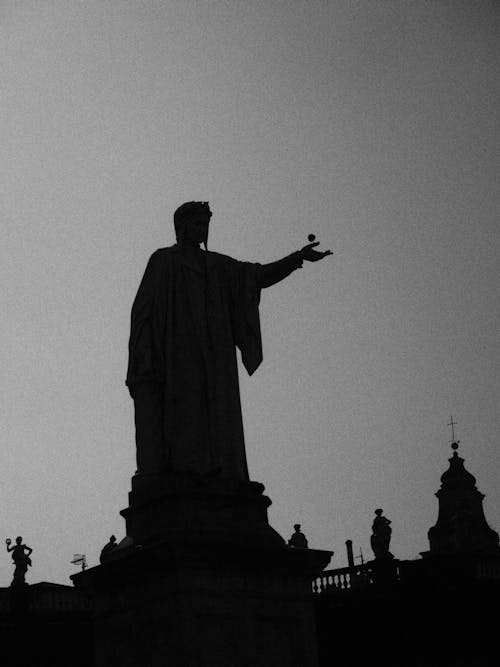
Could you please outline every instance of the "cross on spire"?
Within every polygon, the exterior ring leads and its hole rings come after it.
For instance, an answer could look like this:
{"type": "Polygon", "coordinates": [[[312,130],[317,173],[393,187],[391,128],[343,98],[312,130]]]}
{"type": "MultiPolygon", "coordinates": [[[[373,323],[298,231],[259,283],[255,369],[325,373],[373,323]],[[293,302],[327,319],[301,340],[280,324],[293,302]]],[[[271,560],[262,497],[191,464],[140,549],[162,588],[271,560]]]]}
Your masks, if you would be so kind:
{"type": "Polygon", "coordinates": [[[455,438],[454,429],[454,425],[457,425],[458,423],[453,421],[453,417],[451,416],[451,422],[446,425],[451,426],[452,432],[452,443],[454,443],[456,442],[455,438]]]}

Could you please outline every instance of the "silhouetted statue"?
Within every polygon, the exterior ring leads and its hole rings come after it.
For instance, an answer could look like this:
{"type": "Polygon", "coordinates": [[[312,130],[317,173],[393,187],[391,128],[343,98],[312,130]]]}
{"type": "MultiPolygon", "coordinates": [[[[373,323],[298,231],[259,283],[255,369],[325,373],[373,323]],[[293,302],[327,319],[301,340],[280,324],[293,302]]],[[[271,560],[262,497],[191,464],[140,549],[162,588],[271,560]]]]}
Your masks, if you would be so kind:
{"type": "Polygon", "coordinates": [[[236,347],[240,349],[243,365],[251,376],[263,360],[259,316],[260,289],[276,284],[302,265],[303,261],[317,261],[333,253],[314,250],[319,242],[311,243],[281,260],[265,265],[240,261],[206,249],[211,212],[207,202],[188,202],[175,210],[174,221],[177,244],[157,250],[150,258],[132,307],[128,370],[126,383],[134,400],[138,473],[192,472],[248,481],[237,369],[236,347]]]}
{"type": "Polygon", "coordinates": [[[291,537],[288,541],[288,546],[295,548],[308,548],[308,541],[304,534],[301,531],[301,524],[294,524],[294,532],[291,537]]]}
{"type": "Polygon", "coordinates": [[[25,585],[25,577],[28,567],[32,565],[30,557],[33,550],[22,542],[22,537],[18,536],[16,539],[16,543],[14,546],[10,546],[12,542],[10,539],[6,539],[7,552],[12,552],[12,556],[15,566],[14,577],[10,586],[25,585]]]}
{"type": "Polygon", "coordinates": [[[389,547],[392,530],[390,526],[391,521],[382,515],[384,510],[376,508],[375,513],[376,516],[372,525],[372,534],[370,540],[372,549],[376,559],[381,558],[393,558],[393,555],[389,551],[389,547]]]}
{"type": "Polygon", "coordinates": [[[101,551],[100,556],[100,564],[106,561],[114,550],[117,548],[116,539],[115,535],[111,535],[109,541],[104,546],[101,551]]]}

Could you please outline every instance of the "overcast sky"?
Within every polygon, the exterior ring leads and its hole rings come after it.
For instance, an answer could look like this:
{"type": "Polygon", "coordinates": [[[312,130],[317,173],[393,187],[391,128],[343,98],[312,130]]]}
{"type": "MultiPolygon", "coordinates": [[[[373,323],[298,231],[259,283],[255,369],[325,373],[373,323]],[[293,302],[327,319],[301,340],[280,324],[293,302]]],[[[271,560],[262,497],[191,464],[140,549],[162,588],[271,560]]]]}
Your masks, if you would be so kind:
{"type": "MultiPolygon", "coordinates": [[[[393,522],[392,553],[410,559],[428,548],[427,531],[437,519],[437,491],[450,454],[450,414],[456,419],[461,453],[484,494],[488,523],[500,531],[499,212],[500,5],[491,1],[216,1],[4,1],[0,4],[1,170],[0,475],[1,539],[21,535],[34,550],[28,580],[69,583],[72,554],[85,553],[92,566],[109,535],[124,536],[123,510],[135,468],[133,405],[124,384],[131,304],[148,258],[156,248],[174,243],[172,212],[187,199],[209,200],[213,211],[209,247],[239,259],[267,262],[302,247],[311,231],[334,256],[304,268],[263,294],[261,314],[265,362],[252,378],[240,372],[247,453],[251,478],[264,483],[271,499],[270,522],[286,539],[300,521],[312,547],[335,550],[332,568],[346,565],[345,539],[370,558],[369,539],[374,508],[381,507],[393,522]]],[[[10,585],[13,567],[6,551],[0,561],[0,586],[10,585]]]]}

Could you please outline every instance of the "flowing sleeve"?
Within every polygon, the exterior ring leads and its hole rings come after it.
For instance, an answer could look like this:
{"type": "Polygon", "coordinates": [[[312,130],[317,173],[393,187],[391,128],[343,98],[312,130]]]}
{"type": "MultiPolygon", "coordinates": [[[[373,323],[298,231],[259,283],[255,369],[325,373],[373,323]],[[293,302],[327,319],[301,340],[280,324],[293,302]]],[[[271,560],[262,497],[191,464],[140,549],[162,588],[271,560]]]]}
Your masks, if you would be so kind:
{"type": "Polygon", "coordinates": [[[235,343],[240,351],[243,364],[249,375],[252,375],[259,366],[263,358],[259,311],[260,293],[260,288],[258,284],[258,272],[260,264],[245,262],[237,262],[237,275],[234,283],[235,291],[233,299],[234,317],[234,333],[235,343]]]}
{"type": "Polygon", "coordinates": [[[302,260],[297,252],[275,262],[263,265],[257,263],[237,262],[237,278],[234,282],[237,287],[237,292],[234,297],[236,315],[233,319],[235,323],[235,343],[240,350],[243,364],[249,375],[253,374],[263,360],[262,343],[259,311],[260,293],[262,288],[268,287],[282,280],[295,270],[302,267],[302,260]]]}

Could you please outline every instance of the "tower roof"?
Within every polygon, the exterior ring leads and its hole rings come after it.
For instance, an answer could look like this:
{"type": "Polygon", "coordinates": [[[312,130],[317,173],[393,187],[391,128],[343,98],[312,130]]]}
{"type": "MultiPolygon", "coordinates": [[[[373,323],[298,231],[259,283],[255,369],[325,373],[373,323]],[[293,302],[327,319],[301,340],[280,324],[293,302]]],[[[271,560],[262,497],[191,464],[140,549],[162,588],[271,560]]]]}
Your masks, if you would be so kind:
{"type": "Polygon", "coordinates": [[[464,464],[465,460],[458,455],[457,451],[459,443],[454,441],[451,446],[454,451],[452,456],[449,460],[449,468],[441,475],[441,490],[453,490],[456,492],[462,490],[464,491],[476,489],[476,478],[467,470],[465,468],[464,464]]]}
{"type": "Polygon", "coordinates": [[[499,540],[498,534],[490,528],[484,515],[483,504],[484,495],[477,489],[475,477],[465,468],[464,459],[458,455],[457,450],[459,445],[458,441],[453,440],[452,444],[453,454],[449,461],[449,468],[441,475],[441,487],[436,493],[439,503],[439,510],[437,523],[428,532],[431,553],[468,553],[489,550],[498,548],[499,540]]]}

